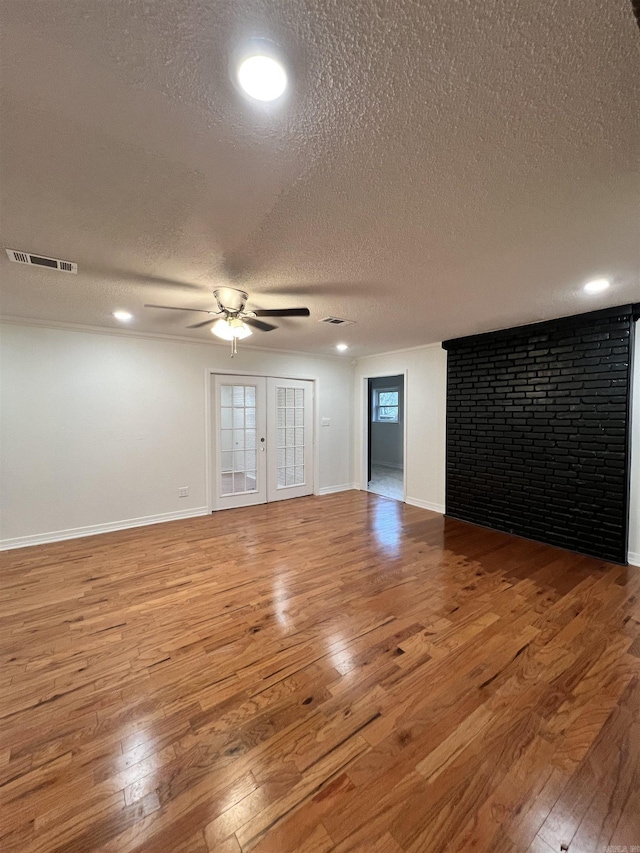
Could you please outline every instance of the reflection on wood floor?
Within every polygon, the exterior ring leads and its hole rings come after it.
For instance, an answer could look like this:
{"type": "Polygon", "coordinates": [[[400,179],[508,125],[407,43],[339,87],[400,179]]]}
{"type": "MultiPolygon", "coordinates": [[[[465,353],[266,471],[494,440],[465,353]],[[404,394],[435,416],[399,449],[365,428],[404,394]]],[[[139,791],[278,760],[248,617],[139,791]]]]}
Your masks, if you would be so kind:
{"type": "Polygon", "coordinates": [[[87,851],[196,853],[365,851],[369,853],[485,851],[605,851],[607,845],[640,845],[640,572],[474,527],[361,491],[222,512],[212,516],[4,553],[2,570],[0,740],[0,848],[7,853],[83,853],[87,851]]]}

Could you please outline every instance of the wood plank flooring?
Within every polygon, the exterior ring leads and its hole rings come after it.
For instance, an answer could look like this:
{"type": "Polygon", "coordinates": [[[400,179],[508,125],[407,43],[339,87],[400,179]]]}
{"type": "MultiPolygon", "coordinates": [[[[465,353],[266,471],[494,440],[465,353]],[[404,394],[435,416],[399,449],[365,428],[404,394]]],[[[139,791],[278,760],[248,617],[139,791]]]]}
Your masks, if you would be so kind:
{"type": "Polygon", "coordinates": [[[460,523],[362,491],[229,511],[201,518],[3,553],[0,621],[0,849],[25,853],[166,853],[329,853],[430,853],[467,851],[605,853],[608,845],[640,845],[640,572],[460,523]]]}

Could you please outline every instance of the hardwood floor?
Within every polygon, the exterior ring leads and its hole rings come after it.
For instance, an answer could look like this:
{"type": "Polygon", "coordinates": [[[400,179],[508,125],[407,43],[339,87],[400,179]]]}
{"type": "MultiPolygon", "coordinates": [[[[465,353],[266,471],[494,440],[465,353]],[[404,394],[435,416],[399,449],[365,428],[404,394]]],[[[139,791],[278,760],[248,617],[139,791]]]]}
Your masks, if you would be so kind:
{"type": "Polygon", "coordinates": [[[471,526],[361,491],[224,512],[212,516],[4,553],[2,557],[0,745],[0,848],[6,853],[80,853],[85,851],[169,853],[279,853],[464,851],[605,853],[608,845],[640,845],[640,569],[627,569],[471,526]]]}

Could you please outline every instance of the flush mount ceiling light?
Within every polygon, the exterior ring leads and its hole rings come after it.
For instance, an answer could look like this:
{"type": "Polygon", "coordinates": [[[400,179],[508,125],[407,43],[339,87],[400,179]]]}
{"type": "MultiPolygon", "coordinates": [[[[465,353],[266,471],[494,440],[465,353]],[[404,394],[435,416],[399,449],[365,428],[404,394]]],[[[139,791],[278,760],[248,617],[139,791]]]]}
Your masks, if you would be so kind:
{"type": "Polygon", "coordinates": [[[591,294],[595,294],[603,292],[609,288],[610,284],[609,280],[603,278],[591,280],[584,285],[584,292],[591,294]]]}
{"type": "Polygon", "coordinates": [[[261,54],[257,54],[245,58],[238,67],[237,76],[238,82],[243,91],[253,99],[264,102],[276,100],[284,93],[287,86],[287,74],[283,64],[273,57],[261,54]]]}
{"type": "Polygon", "coordinates": [[[133,318],[133,314],[123,310],[113,311],[114,318],[122,322],[128,322],[133,318]]]}
{"type": "Polygon", "coordinates": [[[336,345],[336,349],[341,352],[343,352],[347,350],[349,346],[343,343],[341,343],[336,345]]]}
{"type": "Polygon", "coordinates": [[[231,341],[235,339],[241,340],[251,335],[253,331],[239,318],[232,317],[227,319],[220,318],[212,327],[211,332],[218,337],[224,340],[231,341]]]}

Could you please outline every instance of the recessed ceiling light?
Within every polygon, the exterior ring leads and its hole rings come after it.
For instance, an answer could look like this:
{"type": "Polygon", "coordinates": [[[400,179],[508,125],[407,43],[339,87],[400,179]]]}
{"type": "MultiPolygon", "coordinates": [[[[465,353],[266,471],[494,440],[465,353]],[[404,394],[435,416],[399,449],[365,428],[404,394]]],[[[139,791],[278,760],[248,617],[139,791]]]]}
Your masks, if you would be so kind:
{"type": "Polygon", "coordinates": [[[347,345],[343,343],[336,345],[336,349],[341,352],[345,351],[348,349],[348,345],[347,345]]]}
{"type": "Polygon", "coordinates": [[[257,100],[267,102],[279,98],[284,92],[287,86],[287,75],[284,67],[278,60],[266,55],[254,55],[245,59],[240,65],[237,73],[238,81],[242,89],[251,97],[257,100]]]}
{"type": "Polygon", "coordinates": [[[132,314],[126,311],[120,310],[113,312],[114,318],[118,320],[123,322],[127,322],[133,318],[132,314]]]}
{"type": "Polygon", "coordinates": [[[585,292],[592,294],[600,293],[608,289],[610,285],[609,280],[603,278],[599,279],[595,279],[585,284],[584,287],[585,292]]]}

